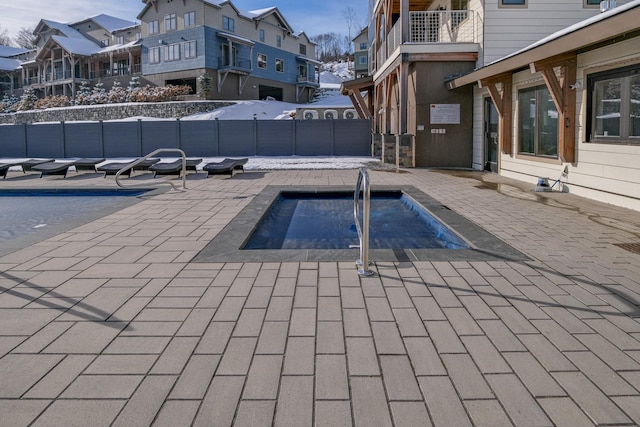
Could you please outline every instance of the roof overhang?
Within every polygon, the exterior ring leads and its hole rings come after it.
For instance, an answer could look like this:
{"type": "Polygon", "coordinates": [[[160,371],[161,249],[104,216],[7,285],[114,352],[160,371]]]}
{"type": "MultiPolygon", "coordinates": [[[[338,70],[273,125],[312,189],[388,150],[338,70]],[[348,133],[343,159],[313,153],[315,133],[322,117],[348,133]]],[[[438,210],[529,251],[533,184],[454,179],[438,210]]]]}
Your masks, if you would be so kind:
{"type": "Polygon", "coordinates": [[[372,75],[360,78],[346,81],[342,82],[340,89],[340,93],[343,95],[349,95],[350,92],[360,92],[375,88],[372,75]]]}
{"type": "Polygon", "coordinates": [[[448,89],[453,89],[490,78],[497,75],[529,68],[530,64],[563,54],[573,52],[585,51],[631,38],[640,36],[640,1],[635,1],[591,18],[554,34],[515,53],[465,75],[447,82],[448,89]]]}
{"type": "Polygon", "coordinates": [[[295,59],[302,61],[316,65],[322,65],[322,62],[311,58],[306,57],[306,56],[299,55],[295,57],[297,58],[295,59]]]}
{"type": "Polygon", "coordinates": [[[217,35],[233,42],[246,45],[251,46],[255,45],[255,42],[252,41],[229,33],[223,32],[217,32],[217,35]]]}

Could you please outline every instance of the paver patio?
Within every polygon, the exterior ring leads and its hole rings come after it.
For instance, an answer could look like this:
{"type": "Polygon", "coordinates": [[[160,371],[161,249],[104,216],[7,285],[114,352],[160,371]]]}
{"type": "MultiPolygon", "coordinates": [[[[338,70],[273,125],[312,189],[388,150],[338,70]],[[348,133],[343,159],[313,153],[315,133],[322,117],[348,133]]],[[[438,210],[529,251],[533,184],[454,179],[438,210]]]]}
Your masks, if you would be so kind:
{"type": "MultiPolygon", "coordinates": [[[[533,186],[481,172],[413,170],[399,172],[370,170],[372,186],[412,185],[524,253],[530,260],[375,262],[375,277],[359,278],[353,263],[359,254],[339,262],[191,262],[194,257],[267,185],[354,186],[356,170],[249,171],[229,179],[190,176],[188,192],[167,192],[0,257],[0,426],[8,426],[416,426],[527,426],[640,425],[640,256],[615,245],[640,242],[640,213],[565,194],[532,192],[533,186]]],[[[116,187],[112,179],[99,177],[38,178],[10,174],[0,188],[83,187],[116,187]]]]}

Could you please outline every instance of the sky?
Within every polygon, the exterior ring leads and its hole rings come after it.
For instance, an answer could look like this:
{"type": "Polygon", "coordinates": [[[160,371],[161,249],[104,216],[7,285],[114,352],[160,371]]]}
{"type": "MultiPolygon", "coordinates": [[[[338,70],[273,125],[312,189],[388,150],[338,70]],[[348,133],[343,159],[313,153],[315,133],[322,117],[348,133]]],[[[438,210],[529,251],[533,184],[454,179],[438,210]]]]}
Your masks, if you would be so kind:
{"type": "MultiPolygon", "coordinates": [[[[8,30],[9,37],[14,37],[21,28],[34,28],[41,18],[64,23],[72,22],[103,13],[134,22],[144,6],[142,0],[116,0],[104,1],[82,0],[2,0],[0,19],[0,31],[8,30]]],[[[241,11],[253,10],[276,6],[296,33],[303,31],[309,36],[332,32],[348,36],[347,20],[343,17],[343,11],[350,6],[356,13],[356,28],[352,28],[351,37],[355,37],[359,28],[365,25],[368,12],[368,0],[309,0],[300,2],[291,0],[230,0],[241,11]]]]}

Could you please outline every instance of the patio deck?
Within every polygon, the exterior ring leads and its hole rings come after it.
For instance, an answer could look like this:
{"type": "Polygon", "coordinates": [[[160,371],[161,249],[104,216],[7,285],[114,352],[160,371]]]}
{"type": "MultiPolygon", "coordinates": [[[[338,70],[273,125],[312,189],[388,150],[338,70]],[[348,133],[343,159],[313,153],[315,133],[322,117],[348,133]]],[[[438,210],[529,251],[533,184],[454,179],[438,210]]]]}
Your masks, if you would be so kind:
{"type": "MultiPolygon", "coordinates": [[[[229,178],[204,179],[205,174],[189,175],[188,192],[168,192],[0,257],[0,426],[342,426],[640,425],[640,255],[615,245],[640,243],[640,213],[565,194],[532,192],[533,186],[478,172],[448,172],[414,169],[400,173],[370,170],[372,186],[412,185],[529,256],[529,261],[459,261],[377,262],[377,277],[359,278],[352,258],[339,262],[267,262],[198,263],[191,260],[267,185],[351,186],[356,182],[357,170],[303,170],[248,172],[229,178]]],[[[113,179],[84,174],[63,179],[11,172],[0,188],[19,188],[115,186],[113,179]]]]}

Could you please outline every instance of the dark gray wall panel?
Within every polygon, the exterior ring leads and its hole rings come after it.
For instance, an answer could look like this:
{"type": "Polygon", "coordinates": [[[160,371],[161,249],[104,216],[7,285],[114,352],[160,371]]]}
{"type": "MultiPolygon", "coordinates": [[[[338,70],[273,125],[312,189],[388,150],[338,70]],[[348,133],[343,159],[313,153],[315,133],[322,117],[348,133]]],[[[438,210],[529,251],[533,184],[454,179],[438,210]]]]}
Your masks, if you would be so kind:
{"type": "Polygon", "coordinates": [[[333,142],[332,121],[326,120],[302,120],[297,123],[296,128],[296,155],[305,156],[326,156],[333,155],[333,142]]]}
{"type": "Polygon", "coordinates": [[[254,121],[240,120],[218,120],[219,132],[219,156],[253,156],[256,152],[254,137],[254,121]]]}
{"type": "Polygon", "coordinates": [[[218,122],[214,120],[198,121],[187,120],[180,122],[180,147],[188,156],[209,157],[214,157],[218,156],[217,125],[218,122]]]}
{"type": "Polygon", "coordinates": [[[367,156],[371,154],[370,146],[371,142],[370,125],[367,120],[336,120],[334,123],[334,155],[339,156],[367,156]]]}
{"type": "Polygon", "coordinates": [[[258,138],[257,143],[257,151],[256,155],[261,156],[286,156],[294,154],[294,142],[296,121],[291,120],[283,121],[258,120],[256,123],[258,132],[257,133],[258,138]]]}
{"type": "Polygon", "coordinates": [[[4,125],[0,127],[0,157],[11,158],[19,158],[26,157],[27,153],[25,141],[25,137],[26,127],[23,125],[4,125]]]}
{"type": "Polygon", "coordinates": [[[139,139],[139,135],[138,122],[104,122],[104,153],[105,157],[139,157],[143,155],[139,139]]]}
{"type": "Polygon", "coordinates": [[[91,122],[89,123],[79,123],[65,124],[64,135],[65,133],[65,157],[78,157],[82,158],[89,157],[103,157],[101,130],[100,123],[91,122]]]}
{"type": "Polygon", "coordinates": [[[60,123],[54,124],[36,124],[27,127],[27,157],[63,158],[65,157],[61,127],[60,123]]]}
{"type": "MultiPolygon", "coordinates": [[[[145,155],[150,153],[157,149],[164,148],[178,148],[178,136],[177,121],[174,120],[170,121],[141,121],[142,143],[142,154],[145,155]]],[[[159,154],[168,157],[176,157],[180,154],[163,153],[159,154]]]]}

